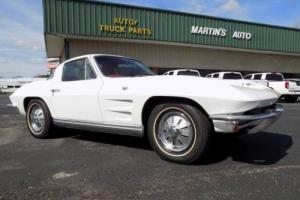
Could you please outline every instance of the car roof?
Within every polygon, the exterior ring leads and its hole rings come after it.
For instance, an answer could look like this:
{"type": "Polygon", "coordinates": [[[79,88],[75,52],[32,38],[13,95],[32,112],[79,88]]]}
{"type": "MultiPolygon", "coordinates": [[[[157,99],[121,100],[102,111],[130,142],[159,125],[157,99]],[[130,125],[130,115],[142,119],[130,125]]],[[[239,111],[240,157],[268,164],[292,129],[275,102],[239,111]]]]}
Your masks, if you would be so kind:
{"type": "Polygon", "coordinates": [[[217,74],[221,74],[230,73],[234,73],[242,75],[240,72],[232,71],[219,71],[221,72],[217,72],[211,73],[205,76],[207,76],[217,74]]]}
{"type": "Polygon", "coordinates": [[[240,72],[232,71],[226,71],[221,73],[231,73],[242,74],[240,72]]]}
{"type": "Polygon", "coordinates": [[[199,72],[197,70],[191,69],[178,69],[173,71],[196,71],[199,72]]]}
{"type": "Polygon", "coordinates": [[[63,63],[68,62],[74,60],[76,60],[82,58],[90,57],[101,56],[105,56],[116,57],[125,58],[137,60],[137,59],[130,57],[123,56],[119,55],[107,54],[87,54],[83,55],[71,58],[63,62],[63,63]]]}
{"type": "Polygon", "coordinates": [[[248,75],[252,75],[265,74],[278,74],[283,75],[281,73],[277,72],[259,72],[261,73],[256,73],[246,74],[248,75]]]}
{"type": "Polygon", "coordinates": [[[300,78],[286,78],[288,79],[283,79],[286,80],[299,81],[300,79],[300,78]]]}
{"type": "Polygon", "coordinates": [[[198,70],[190,69],[178,69],[174,70],[171,70],[164,73],[174,72],[185,71],[191,71],[200,72],[198,70]]]}

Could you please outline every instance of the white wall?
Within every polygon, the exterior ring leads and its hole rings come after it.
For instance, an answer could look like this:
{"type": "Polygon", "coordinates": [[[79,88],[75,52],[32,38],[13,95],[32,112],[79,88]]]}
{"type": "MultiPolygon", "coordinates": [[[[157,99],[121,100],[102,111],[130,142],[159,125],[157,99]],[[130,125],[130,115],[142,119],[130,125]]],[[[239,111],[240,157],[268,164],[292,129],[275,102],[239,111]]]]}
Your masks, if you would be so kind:
{"type": "Polygon", "coordinates": [[[211,49],[196,47],[189,47],[170,45],[162,45],[145,43],[145,44],[140,43],[118,42],[85,40],[74,39],[70,41],[70,56],[72,57],[92,53],[114,54],[128,56],[140,59],[146,64],[151,67],[172,68],[194,68],[205,69],[228,70],[253,71],[268,71],[294,73],[300,73],[300,56],[293,56],[269,54],[235,51],[211,49]]]}

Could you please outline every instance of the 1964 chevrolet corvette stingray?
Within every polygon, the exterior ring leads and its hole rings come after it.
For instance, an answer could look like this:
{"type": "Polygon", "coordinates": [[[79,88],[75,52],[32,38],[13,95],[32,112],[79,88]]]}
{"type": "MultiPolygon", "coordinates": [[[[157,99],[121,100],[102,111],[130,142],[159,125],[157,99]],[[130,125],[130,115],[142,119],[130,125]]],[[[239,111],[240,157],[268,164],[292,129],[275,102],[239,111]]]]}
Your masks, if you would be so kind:
{"type": "Polygon", "coordinates": [[[244,81],[227,81],[188,76],[156,76],[144,65],[140,61],[130,58],[118,56],[98,54],[77,57],[60,64],[57,68],[53,77],[48,80],[29,84],[22,87],[10,96],[11,103],[17,107],[21,114],[26,115],[26,123],[31,134],[38,138],[45,138],[50,136],[56,126],[135,136],[147,136],[152,146],[159,156],[168,160],[183,163],[191,163],[204,157],[213,133],[214,132],[237,134],[242,133],[255,133],[261,131],[278,119],[283,110],[282,106],[275,104],[280,95],[269,87],[244,81]]]}

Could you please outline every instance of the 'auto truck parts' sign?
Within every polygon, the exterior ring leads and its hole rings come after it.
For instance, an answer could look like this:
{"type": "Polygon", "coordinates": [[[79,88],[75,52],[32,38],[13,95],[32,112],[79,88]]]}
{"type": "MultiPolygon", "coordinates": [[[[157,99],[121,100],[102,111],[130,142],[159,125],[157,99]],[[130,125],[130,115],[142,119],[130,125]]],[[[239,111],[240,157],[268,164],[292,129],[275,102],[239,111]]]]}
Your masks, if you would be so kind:
{"type": "Polygon", "coordinates": [[[135,19],[129,18],[119,18],[117,17],[113,19],[113,23],[112,25],[102,24],[98,25],[99,28],[101,32],[105,32],[122,33],[127,33],[139,35],[150,35],[152,34],[152,30],[150,28],[146,27],[138,27],[139,21],[135,19]]]}
{"type": "MultiPolygon", "coordinates": [[[[221,28],[204,27],[200,26],[192,26],[191,31],[192,34],[206,35],[213,36],[226,37],[228,32],[227,29],[221,28]]],[[[232,35],[232,38],[236,39],[240,39],[249,40],[252,38],[252,34],[248,32],[234,31],[232,35]]]]}
{"type": "Polygon", "coordinates": [[[250,22],[246,22],[235,20],[223,19],[195,14],[135,7],[125,5],[111,4],[106,2],[53,0],[44,0],[44,9],[45,33],[52,35],[87,37],[97,37],[114,39],[115,38],[122,38],[130,40],[149,41],[194,45],[206,45],[216,47],[263,51],[267,52],[300,54],[300,32],[298,29],[268,25],[250,22]]]}

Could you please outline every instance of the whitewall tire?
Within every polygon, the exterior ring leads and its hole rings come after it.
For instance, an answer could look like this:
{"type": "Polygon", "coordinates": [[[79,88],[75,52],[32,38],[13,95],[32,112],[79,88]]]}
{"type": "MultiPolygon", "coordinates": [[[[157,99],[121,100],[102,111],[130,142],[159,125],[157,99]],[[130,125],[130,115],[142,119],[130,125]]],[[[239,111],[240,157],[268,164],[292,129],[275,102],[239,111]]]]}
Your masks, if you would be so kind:
{"type": "Polygon", "coordinates": [[[149,140],[153,148],[161,158],[171,161],[188,164],[199,160],[203,158],[209,146],[212,129],[212,124],[205,114],[197,108],[191,105],[186,104],[168,103],[158,105],[152,110],[148,122],[147,132],[149,140]]]}

